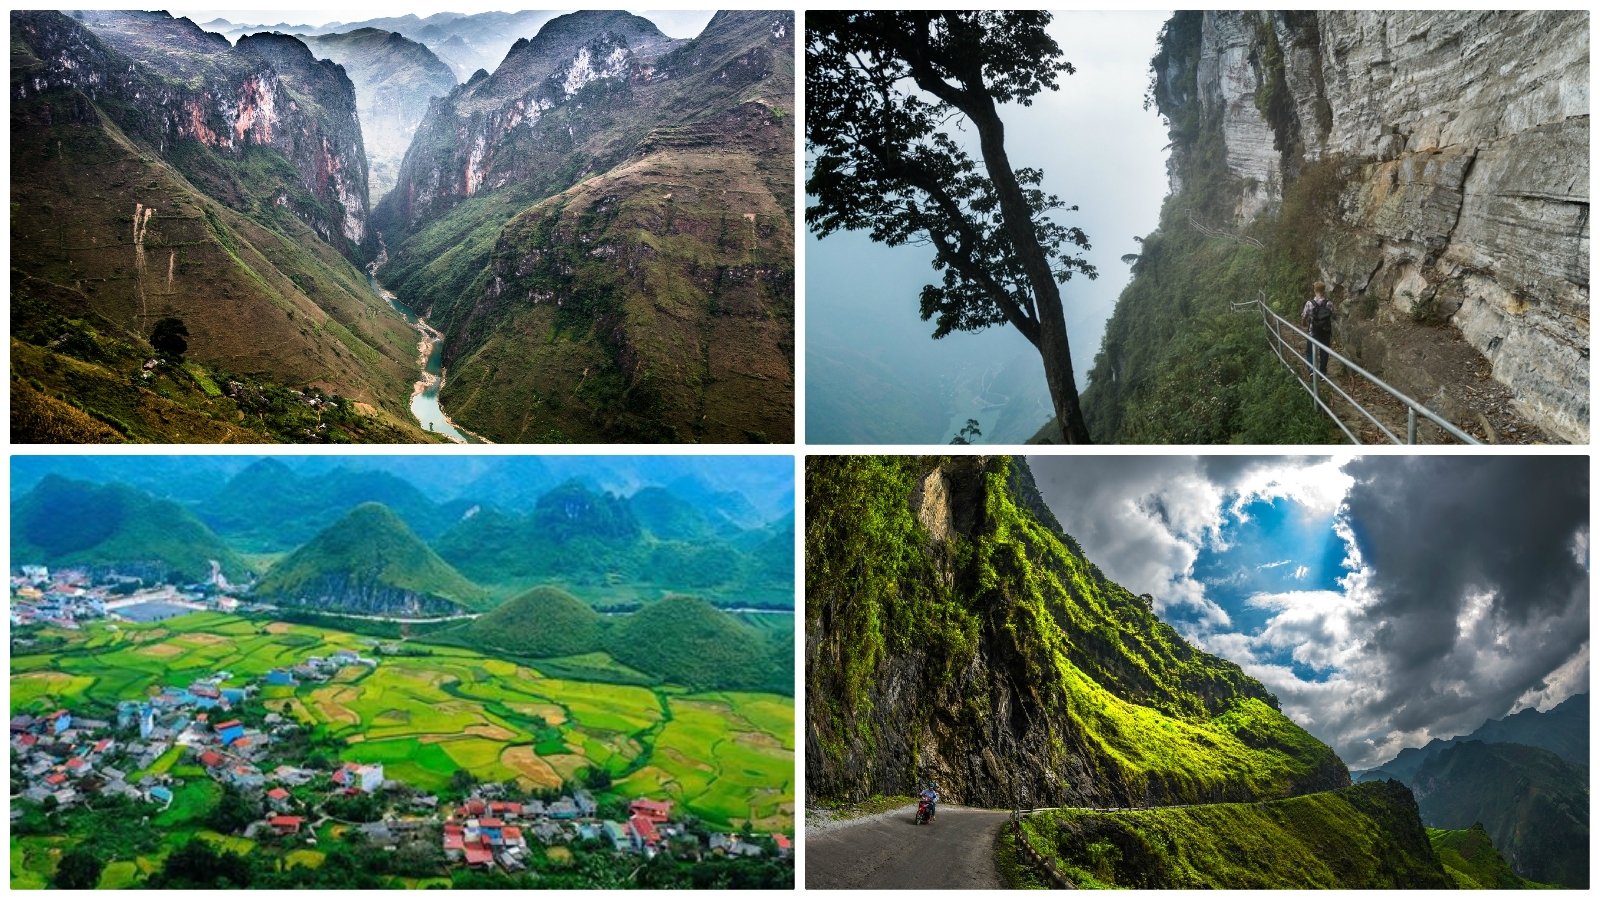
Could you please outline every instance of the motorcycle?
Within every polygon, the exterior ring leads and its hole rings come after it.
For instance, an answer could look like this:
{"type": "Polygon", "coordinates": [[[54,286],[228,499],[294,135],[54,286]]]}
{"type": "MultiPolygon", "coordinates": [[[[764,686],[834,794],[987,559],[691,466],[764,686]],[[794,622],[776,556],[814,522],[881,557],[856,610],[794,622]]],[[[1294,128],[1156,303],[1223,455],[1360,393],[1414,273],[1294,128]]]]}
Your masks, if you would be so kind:
{"type": "Polygon", "coordinates": [[[933,805],[928,799],[924,798],[919,801],[916,817],[916,824],[920,825],[930,823],[933,817],[934,811],[933,805]]]}

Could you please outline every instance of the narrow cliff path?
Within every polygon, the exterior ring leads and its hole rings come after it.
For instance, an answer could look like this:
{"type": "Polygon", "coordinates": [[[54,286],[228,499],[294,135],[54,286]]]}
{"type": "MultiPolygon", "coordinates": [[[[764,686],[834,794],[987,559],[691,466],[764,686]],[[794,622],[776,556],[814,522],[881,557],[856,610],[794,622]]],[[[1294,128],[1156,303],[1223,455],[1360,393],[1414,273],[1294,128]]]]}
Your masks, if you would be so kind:
{"type": "Polygon", "coordinates": [[[805,888],[812,889],[1003,889],[994,859],[997,836],[1009,816],[1007,812],[942,805],[933,824],[916,826],[914,804],[814,832],[808,828],[805,840],[805,888]]]}

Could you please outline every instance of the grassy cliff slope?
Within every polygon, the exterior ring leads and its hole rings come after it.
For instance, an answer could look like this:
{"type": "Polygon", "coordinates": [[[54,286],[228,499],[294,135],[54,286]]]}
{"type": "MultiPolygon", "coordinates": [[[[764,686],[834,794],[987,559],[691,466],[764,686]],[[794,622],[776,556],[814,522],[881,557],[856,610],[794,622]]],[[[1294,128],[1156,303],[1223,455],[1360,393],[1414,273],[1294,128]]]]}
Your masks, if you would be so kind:
{"type": "Polygon", "coordinates": [[[1064,810],[1038,813],[1024,821],[1024,837],[1078,887],[1113,887],[1147,889],[1214,889],[1333,888],[1346,889],[1449,888],[1454,886],[1434,851],[1409,790],[1397,782],[1363,784],[1339,790],[1262,803],[1205,805],[1181,808],[1107,812],[1064,810]]]}
{"type": "Polygon", "coordinates": [[[1481,823],[1476,823],[1468,830],[1427,829],[1429,839],[1446,871],[1458,888],[1466,890],[1493,889],[1536,889],[1554,887],[1526,880],[1516,874],[1495,846],[1481,823]]]}
{"type": "Polygon", "coordinates": [[[1004,457],[816,457],[807,466],[807,793],[818,798],[856,800],[875,794],[903,794],[919,778],[934,776],[958,802],[1007,805],[1020,787],[1035,805],[1143,805],[1277,798],[1349,785],[1348,772],[1331,750],[1277,711],[1277,699],[1235,665],[1195,649],[1152,613],[1149,602],[1106,579],[1048,513],[1023,462],[1004,457]]]}

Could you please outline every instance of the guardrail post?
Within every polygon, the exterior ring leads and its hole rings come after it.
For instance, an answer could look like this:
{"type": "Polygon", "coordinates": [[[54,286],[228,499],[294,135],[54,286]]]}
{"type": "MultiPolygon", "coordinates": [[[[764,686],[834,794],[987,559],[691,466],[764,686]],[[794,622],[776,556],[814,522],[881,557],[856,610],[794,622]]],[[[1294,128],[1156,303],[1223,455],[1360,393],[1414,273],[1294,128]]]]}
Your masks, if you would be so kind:
{"type": "Polygon", "coordinates": [[[1408,445],[1416,445],[1417,417],[1415,407],[1408,407],[1408,445]]]}

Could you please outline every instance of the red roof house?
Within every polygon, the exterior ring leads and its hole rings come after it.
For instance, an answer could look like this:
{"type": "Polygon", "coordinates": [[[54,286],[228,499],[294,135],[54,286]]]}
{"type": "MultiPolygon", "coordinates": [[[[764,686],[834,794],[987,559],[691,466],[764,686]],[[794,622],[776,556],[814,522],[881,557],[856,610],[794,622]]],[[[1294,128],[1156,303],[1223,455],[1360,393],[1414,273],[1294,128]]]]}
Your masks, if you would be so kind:
{"type": "Polygon", "coordinates": [[[297,834],[304,820],[302,817],[281,815],[271,817],[268,821],[269,826],[273,828],[279,835],[297,834]]]}
{"type": "Polygon", "coordinates": [[[639,814],[634,814],[629,821],[629,825],[636,835],[641,843],[648,846],[653,846],[661,840],[653,822],[648,818],[639,814]]]}
{"type": "Polygon", "coordinates": [[[275,787],[266,793],[267,799],[277,802],[287,801],[291,795],[287,790],[281,787],[275,787]]]}
{"type": "Polygon", "coordinates": [[[66,781],[66,775],[61,773],[54,773],[45,778],[45,783],[52,785],[58,785],[66,781]]]}
{"type": "Polygon", "coordinates": [[[488,866],[493,864],[493,852],[490,848],[475,846],[469,846],[464,848],[465,861],[470,866],[488,866]]]}
{"type": "Polygon", "coordinates": [[[224,764],[224,758],[219,754],[214,751],[208,751],[202,753],[199,758],[200,763],[207,768],[215,768],[224,764]]]}
{"type": "Polygon", "coordinates": [[[637,799],[630,802],[629,809],[631,814],[645,817],[655,823],[663,823],[667,821],[673,801],[658,801],[646,799],[637,799]]]}

